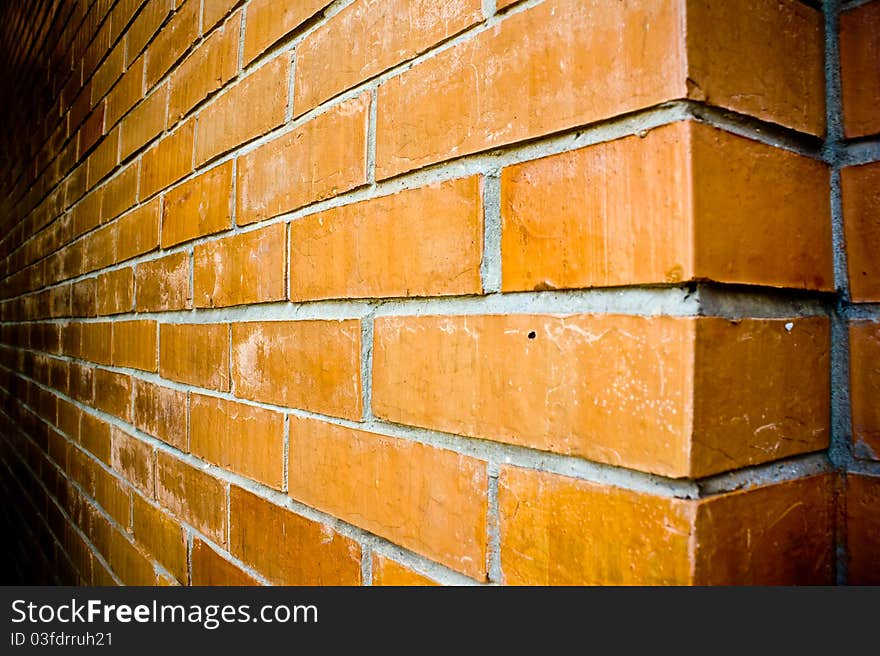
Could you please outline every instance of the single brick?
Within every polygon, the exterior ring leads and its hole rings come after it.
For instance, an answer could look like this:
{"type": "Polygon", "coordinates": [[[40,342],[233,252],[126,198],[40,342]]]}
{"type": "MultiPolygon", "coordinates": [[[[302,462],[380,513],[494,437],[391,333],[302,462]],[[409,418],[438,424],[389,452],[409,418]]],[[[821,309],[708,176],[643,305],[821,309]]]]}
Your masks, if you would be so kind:
{"type": "Polygon", "coordinates": [[[135,379],[134,388],[134,424],[138,429],[155,437],[183,451],[188,451],[187,428],[187,393],[158,385],[146,381],[135,379]]]}
{"type": "Polygon", "coordinates": [[[157,499],[160,504],[182,520],[222,545],[226,545],[227,527],[227,499],[226,484],[202,470],[191,466],[164,452],[159,452],[157,460],[157,499]]]}
{"type": "Polygon", "coordinates": [[[146,89],[152,88],[189,48],[198,36],[201,7],[201,0],[187,0],[176,12],[172,19],[162,27],[155,39],[150,42],[145,53],[146,61],[146,89]]]}
{"type": "Polygon", "coordinates": [[[338,533],[329,526],[307,519],[244,490],[233,486],[230,490],[230,552],[237,558],[258,571],[273,583],[283,585],[361,585],[361,549],[357,542],[338,533]]]}
{"type": "Polygon", "coordinates": [[[847,563],[847,582],[851,585],[880,585],[880,527],[880,477],[853,473],[846,473],[846,496],[845,519],[847,563]]]}
{"type": "Polygon", "coordinates": [[[108,266],[115,262],[116,257],[115,250],[117,225],[112,223],[87,235],[84,241],[83,252],[82,273],[88,273],[108,266]]]}
{"type": "Polygon", "coordinates": [[[341,92],[421,53],[483,19],[481,0],[450,0],[439,6],[431,0],[395,0],[383,3],[361,0],[348,6],[306,37],[297,47],[294,92],[295,115],[300,115],[341,92]],[[348,47],[340,49],[340,43],[346,43],[348,47]]]}
{"type": "Polygon", "coordinates": [[[849,326],[850,384],[853,452],[856,457],[871,460],[880,460],[880,381],[880,323],[872,321],[852,321],[849,326]]]}
{"type": "Polygon", "coordinates": [[[116,366],[127,367],[153,372],[157,371],[158,362],[157,355],[157,330],[155,321],[135,320],[137,321],[128,321],[114,322],[112,332],[112,364],[116,366]]]}
{"type": "Polygon", "coordinates": [[[289,493],[294,499],[343,519],[482,581],[486,576],[486,528],[488,477],[485,462],[449,451],[411,441],[368,433],[315,420],[290,416],[289,493]]]}
{"type": "Polygon", "coordinates": [[[286,224],[275,224],[267,228],[195,245],[193,258],[194,276],[194,301],[196,307],[218,307],[285,300],[286,294],[285,286],[286,264],[286,224]]]}
{"type": "Polygon", "coordinates": [[[151,202],[136,209],[120,217],[116,222],[117,226],[116,235],[116,261],[121,262],[149,252],[157,248],[159,244],[160,199],[158,198],[151,202]]]}
{"type": "Polygon", "coordinates": [[[105,184],[103,188],[104,194],[102,209],[102,222],[107,222],[115,218],[135,205],[138,187],[139,163],[134,162],[120,172],[105,184]]]}
{"type": "Polygon", "coordinates": [[[74,283],[71,288],[70,315],[78,317],[89,317],[96,316],[97,312],[97,282],[95,278],[87,278],[74,283]]]}
{"type": "Polygon", "coordinates": [[[833,552],[833,497],[829,477],[821,476],[786,482],[698,500],[673,499],[552,474],[504,466],[499,481],[501,560],[504,583],[519,585],[712,585],[829,584],[833,552]]]}
{"type": "Polygon", "coordinates": [[[246,65],[287,34],[291,32],[326,6],[330,4],[331,0],[253,0],[247,7],[244,44],[244,60],[246,65]]]}
{"type": "Polygon", "coordinates": [[[108,128],[116,125],[123,116],[143,98],[144,92],[144,57],[140,57],[137,61],[130,65],[126,72],[107,97],[106,124],[108,128]]]}
{"type": "Polygon", "coordinates": [[[762,0],[686,0],[687,24],[685,29],[678,32],[686,41],[688,98],[719,106],[821,137],[825,133],[824,36],[822,11],[797,0],[785,0],[769,3],[762,0]]]}
{"type": "Polygon", "coordinates": [[[121,124],[120,149],[120,159],[124,160],[159,135],[165,129],[168,92],[168,84],[164,83],[127,115],[121,124]]]}
{"type": "Polygon", "coordinates": [[[94,376],[95,393],[94,406],[99,409],[116,416],[125,421],[131,421],[131,376],[102,369],[96,369],[94,376]]]}
{"type": "Polygon", "coordinates": [[[680,36],[685,19],[683,3],[647,0],[629,3],[609,3],[602,0],[552,0],[506,18],[496,26],[450,48],[380,85],[378,93],[376,177],[382,179],[436,162],[614,116],[685,95],[685,55],[680,36]]]}
{"type": "Polygon", "coordinates": [[[138,312],[154,312],[185,309],[191,307],[189,253],[179,252],[154,260],[139,263],[135,268],[136,308],[138,312]]]}
{"type": "Polygon", "coordinates": [[[160,373],[162,377],[177,381],[223,391],[229,390],[229,329],[227,324],[161,324],[160,329],[160,373]]]}
{"type": "Polygon", "coordinates": [[[189,120],[169,135],[163,138],[143,154],[140,185],[140,198],[145,199],[183,178],[193,170],[192,162],[194,143],[194,120],[189,120]]]}
{"type": "Polygon", "coordinates": [[[104,135],[105,121],[105,114],[106,104],[103,100],[100,104],[95,107],[83,123],[79,131],[78,144],[78,159],[81,159],[98,141],[104,135]]]}
{"type": "Polygon", "coordinates": [[[119,43],[113,49],[95,73],[92,79],[91,90],[91,101],[93,105],[105,96],[122,75],[124,70],[124,43],[119,43]]]}
{"type": "Polygon", "coordinates": [[[696,512],[693,502],[578,480],[550,473],[503,466],[499,480],[498,505],[503,583],[511,585],[683,585],[690,582],[692,574],[691,542],[696,512]]]}
{"type": "Polygon", "coordinates": [[[155,494],[155,477],[156,455],[154,449],[147,443],[113,426],[110,430],[111,441],[110,460],[109,465],[126,479],[138,490],[148,497],[153,498],[155,494]]]}
{"type": "Polygon", "coordinates": [[[827,290],[833,288],[829,173],[826,166],[814,160],[693,122],[678,122],[648,132],[505,168],[502,173],[502,288],[506,291],[680,282],[707,278],[723,282],[827,290]]]}
{"type": "Polygon", "coordinates": [[[101,221],[101,207],[103,200],[103,189],[97,189],[86,196],[73,208],[74,235],[80,235],[100,225],[101,221]]]}
{"type": "Polygon", "coordinates": [[[112,449],[111,426],[94,415],[87,412],[82,412],[79,431],[79,443],[96,458],[107,464],[112,466],[112,449]]]}
{"type": "Polygon", "coordinates": [[[233,201],[232,187],[233,161],[228,161],[212,169],[179,185],[166,194],[164,203],[161,241],[164,248],[202,236],[219,232],[231,228],[233,201]]]}
{"type": "Polygon", "coordinates": [[[835,550],[835,524],[833,475],[819,475],[710,497],[699,502],[696,524],[697,534],[694,570],[694,584],[701,585],[830,585],[833,581],[835,550]]]}
{"type": "Polygon", "coordinates": [[[880,133],[880,67],[880,4],[872,1],[840,13],[840,68],[842,93],[844,133],[847,139],[880,133]]]}
{"type": "Polygon", "coordinates": [[[190,449],[193,454],[211,463],[280,490],[283,484],[284,474],[284,416],[279,413],[215,397],[193,394],[191,398],[190,419],[190,449]]]}
{"type": "Polygon", "coordinates": [[[103,364],[111,364],[111,337],[113,324],[106,322],[92,322],[90,323],[84,323],[81,327],[81,357],[92,362],[103,364]]]}
{"type": "Polygon", "coordinates": [[[97,279],[97,311],[99,315],[109,315],[130,312],[133,307],[133,270],[127,267],[99,275],[97,279]]]}
{"type": "Polygon", "coordinates": [[[440,584],[425,576],[377,552],[373,552],[372,559],[372,585],[377,586],[436,586],[440,584]]]}
{"type": "Polygon", "coordinates": [[[232,325],[232,372],[234,393],[239,397],[353,419],[360,419],[362,412],[360,373],[360,323],[355,320],[335,321],[309,320],[305,321],[237,323],[232,325]]]}
{"type": "MultiPolygon", "coordinates": [[[[218,30],[212,33],[172,74],[169,107],[169,120],[175,122],[208,96],[234,78],[238,71],[238,58],[240,35],[241,12],[239,12],[218,30]]],[[[205,8],[206,14],[208,10],[207,4],[205,8]]]]}
{"type": "Polygon", "coordinates": [[[292,222],[290,241],[290,298],[295,301],[335,298],[454,295],[480,293],[482,289],[480,273],[483,237],[482,183],[479,175],[427,186],[328,210],[292,222]]]}
{"type": "Polygon", "coordinates": [[[140,495],[134,494],[133,499],[132,531],[134,537],[147,551],[182,583],[186,583],[188,579],[187,548],[186,534],[180,525],[160,509],[144,500],[140,495]]]}
{"type": "Polygon", "coordinates": [[[502,315],[498,316],[430,316],[378,317],[374,326],[372,406],[376,416],[396,422],[557,452],[674,477],[698,477],[828,446],[829,324],[824,317],[792,319],[731,321],[715,318],[646,317],[611,315],[502,315]]]}
{"type": "Polygon", "coordinates": [[[880,247],[880,161],[862,165],[843,168],[840,173],[849,283],[852,300],[856,302],[880,302],[880,268],[875,255],[880,247]]]}
{"type": "Polygon", "coordinates": [[[197,586],[254,586],[261,585],[258,581],[231,562],[219,554],[205,542],[194,537],[191,556],[192,568],[192,585],[197,586]]]}
{"type": "Polygon", "coordinates": [[[209,105],[198,113],[195,159],[198,166],[218,155],[267,132],[283,123],[286,114],[291,56],[286,52],[246,77],[219,96],[209,105]],[[242,120],[242,108],[247,108],[247,120],[242,120]]]}
{"type": "Polygon", "coordinates": [[[370,95],[365,93],[356,98],[340,103],[291,132],[265,144],[239,158],[238,172],[237,221],[242,225],[272,217],[349,190],[366,182],[366,150],[370,95]]]}

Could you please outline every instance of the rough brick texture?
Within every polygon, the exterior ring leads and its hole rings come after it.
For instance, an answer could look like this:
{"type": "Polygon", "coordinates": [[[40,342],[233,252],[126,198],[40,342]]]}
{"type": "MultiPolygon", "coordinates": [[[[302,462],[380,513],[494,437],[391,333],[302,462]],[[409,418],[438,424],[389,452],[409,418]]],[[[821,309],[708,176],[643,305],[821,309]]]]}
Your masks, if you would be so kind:
{"type": "Polygon", "coordinates": [[[880,583],[880,266],[880,0],[822,3],[804,0],[85,0],[0,2],[0,97],[16,99],[0,107],[0,512],[4,583],[94,585],[679,585],[880,583]]]}

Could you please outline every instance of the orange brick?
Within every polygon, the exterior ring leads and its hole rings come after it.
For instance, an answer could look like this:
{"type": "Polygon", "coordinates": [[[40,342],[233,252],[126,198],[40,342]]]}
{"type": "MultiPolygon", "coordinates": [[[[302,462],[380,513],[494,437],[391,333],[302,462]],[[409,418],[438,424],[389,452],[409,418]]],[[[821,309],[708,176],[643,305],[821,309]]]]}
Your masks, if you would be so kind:
{"type": "Polygon", "coordinates": [[[817,476],[696,500],[674,499],[551,474],[504,466],[499,481],[501,560],[504,583],[519,585],[710,585],[758,585],[829,584],[834,550],[832,496],[829,476],[817,476]]]}
{"type": "Polygon", "coordinates": [[[111,464],[112,461],[111,456],[112,449],[111,444],[111,429],[110,425],[92,414],[85,412],[81,414],[79,434],[79,443],[94,456],[106,464],[111,464]]]}
{"type": "Polygon", "coordinates": [[[117,124],[124,115],[142,99],[144,92],[144,57],[140,57],[137,61],[131,64],[119,82],[110,93],[107,98],[106,123],[108,129],[117,124]]]}
{"type": "Polygon", "coordinates": [[[194,247],[194,298],[196,307],[217,307],[284,300],[286,296],[285,285],[286,263],[286,224],[276,224],[266,228],[200,244],[194,247]]]}
{"type": "Polygon", "coordinates": [[[206,33],[212,29],[240,0],[204,0],[202,10],[202,32],[206,33]]]}
{"type": "Polygon", "coordinates": [[[169,14],[174,10],[175,0],[149,0],[126,33],[127,49],[127,64],[129,65],[152,39],[169,14]]]}
{"type": "Polygon", "coordinates": [[[128,527],[130,520],[130,495],[128,487],[118,479],[96,464],[90,462],[91,475],[90,484],[87,490],[110,516],[123,527],[128,527]]]}
{"type": "Polygon", "coordinates": [[[880,130],[880,59],[880,4],[870,2],[840,13],[840,60],[844,131],[847,138],[877,134],[880,130]]]}
{"type": "MultiPolygon", "coordinates": [[[[234,78],[238,70],[238,59],[240,35],[241,11],[225,23],[222,28],[212,33],[172,74],[169,107],[169,120],[175,122],[208,96],[234,78]]],[[[206,3],[205,14],[210,9],[206,3]]]]}
{"type": "Polygon", "coordinates": [[[351,419],[360,419],[362,412],[360,377],[360,324],[357,320],[335,321],[310,321],[238,323],[232,325],[232,375],[235,394],[243,398],[299,408],[351,419]]]}
{"type": "Polygon", "coordinates": [[[202,236],[219,232],[231,228],[233,203],[232,188],[233,162],[229,161],[183,183],[166,194],[163,215],[161,241],[164,248],[202,236]]]}
{"type": "Polygon", "coordinates": [[[279,413],[222,399],[196,394],[191,396],[190,423],[190,449],[193,454],[211,463],[280,490],[283,484],[284,454],[284,416],[279,413]]]}
{"type": "Polygon", "coordinates": [[[254,0],[247,6],[246,25],[244,43],[244,63],[249,63],[283,37],[294,30],[329,4],[332,0],[254,0]]]}
{"type": "Polygon", "coordinates": [[[828,445],[829,326],[826,318],[727,321],[723,319],[600,315],[503,315],[444,317],[380,317],[375,320],[372,399],[375,416],[397,422],[567,454],[674,477],[698,477],[799,453],[823,449],[828,445]]]}
{"type": "Polygon", "coordinates": [[[92,148],[104,134],[105,122],[105,102],[102,102],[94,108],[82,125],[79,131],[78,146],[78,158],[80,158],[92,148]]]}
{"type": "Polygon", "coordinates": [[[57,413],[57,427],[70,438],[79,441],[80,416],[82,412],[78,407],[59,398],[57,413]]]}
{"type": "Polygon", "coordinates": [[[198,36],[201,7],[201,0],[188,0],[177,11],[171,20],[163,26],[156,37],[148,46],[145,54],[146,60],[146,81],[147,89],[152,88],[189,48],[198,36]]]}
{"type": "Polygon", "coordinates": [[[164,452],[159,452],[157,463],[157,500],[172,513],[204,534],[222,545],[226,545],[227,527],[227,499],[226,484],[213,477],[204,471],[193,467],[164,452]]]}
{"type": "Polygon", "coordinates": [[[685,55],[678,35],[685,20],[682,4],[650,0],[627,3],[609,3],[598,0],[552,0],[506,18],[498,26],[433,57],[381,85],[378,92],[376,178],[384,178],[442,160],[549,133],[642,108],[685,95],[685,55]]]}
{"type": "Polygon", "coordinates": [[[67,323],[63,324],[61,334],[62,346],[61,351],[63,355],[74,357],[80,357],[81,353],[81,328],[83,324],[78,323],[67,323]]]}
{"type": "Polygon", "coordinates": [[[229,390],[229,351],[228,324],[161,324],[160,329],[160,373],[164,378],[218,390],[225,391],[229,390]]]}
{"type": "Polygon", "coordinates": [[[825,164],[694,122],[679,122],[625,138],[513,166],[502,171],[502,288],[507,291],[679,282],[683,280],[715,279],[722,282],[828,290],[833,288],[829,173],[825,164]]]}
{"type": "Polygon", "coordinates": [[[818,136],[825,133],[824,72],[824,33],[822,12],[796,0],[768,3],[761,0],[687,0],[687,81],[689,98],[730,109],[818,136]]]}
{"type": "Polygon", "coordinates": [[[73,284],[71,290],[71,299],[70,312],[72,316],[81,317],[97,316],[97,283],[95,278],[88,278],[79,281],[73,284]]]}
{"type": "Polygon", "coordinates": [[[95,392],[94,407],[127,421],[131,421],[131,376],[101,369],[96,369],[94,377],[95,392]]]}
{"type": "Polygon", "coordinates": [[[880,360],[880,323],[869,321],[854,321],[849,325],[850,381],[853,450],[855,457],[872,460],[880,460],[880,395],[880,369],[877,364],[880,360]]]}
{"type": "Polygon", "coordinates": [[[188,579],[187,550],[186,535],[181,526],[158,508],[147,502],[140,495],[134,494],[133,499],[132,529],[134,537],[147,551],[182,583],[186,583],[188,579]]]}
{"type": "Polygon", "coordinates": [[[126,116],[121,125],[120,148],[120,158],[124,160],[158,136],[165,129],[168,92],[167,82],[157,89],[126,116]]]}
{"type": "Polygon", "coordinates": [[[233,486],[230,490],[230,553],[258,571],[273,583],[283,585],[361,585],[360,557],[362,552],[358,543],[336,532],[329,526],[307,519],[244,490],[233,486]]]}
{"type": "Polygon", "coordinates": [[[486,578],[486,524],[488,481],[486,463],[460,454],[407,440],[377,435],[319,421],[290,416],[289,494],[297,500],[352,523],[480,580],[486,578]]]}
{"type": "Polygon", "coordinates": [[[100,143],[93,153],[88,157],[87,178],[87,187],[91,188],[113,170],[118,162],[118,150],[119,128],[114,128],[100,143]]]}
{"type": "Polygon", "coordinates": [[[154,436],[183,451],[188,451],[187,428],[187,393],[140,380],[134,380],[134,424],[139,430],[154,436]]]}
{"type": "Polygon", "coordinates": [[[95,323],[84,323],[81,328],[81,354],[84,359],[101,364],[110,364],[111,360],[111,343],[112,324],[108,322],[97,322],[95,323]]]}
{"type": "Polygon", "coordinates": [[[850,292],[853,300],[857,302],[880,302],[880,268],[875,255],[880,247],[880,183],[880,163],[876,162],[863,165],[843,168],[841,172],[841,187],[850,292]]]}
{"type": "MultiPolygon", "coordinates": [[[[148,558],[124,535],[111,526],[107,525],[101,529],[105,536],[99,546],[115,575],[126,585],[152,586],[156,584],[156,575],[152,561],[148,558]]],[[[104,523],[103,517],[97,522],[104,523]]]]}
{"type": "Polygon", "coordinates": [[[372,585],[377,586],[435,586],[439,584],[423,575],[374,551],[372,558],[372,585]]]}
{"type": "Polygon", "coordinates": [[[328,99],[398,64],[411,58],[483,19],[481,0],[449,0],[440,10],[432,0],[395,0],[379,5],[366,1],[355,2],[341,11],[304,39],[296,48],[295,114],[299,115],[328,99]],[[347,48],[338,47],[346,42],[347,48]]]}
{"type": "Polygon", "coordinates": [[[366,182],[366,140],[370,98],[368,92],[358,97],[339,104],[290,133],[261,146],[239,158],[238,183],[238,224],[246,224],[281,214],[354,188],[366,182]]]}
{"type": "Polygon", "coordinates": [[[160,198],[153,201],[134,210],[120,217],[116,222],[117,226],[116,235],[116,261],[121,262],[156,249],[159,243],[160,203],[160,198]]]}
{"type": "Polygon", "coordinates": [[[140,183],[140,198],[145,199],[183,178],[193,170],[192,162],[194,143],[194,125],[192,119],[181,126],[173,133],[163,138],[155,145],[145,152],[143,156],[142,173],[140,183]]]}
{"type": "Polygon", "coordinates": [[[483,236],[481,181],[478,175],[428,186],[333,209],[293,221],[291,225],[290,250],[290,297],[295,301],[334,298],[454,295],[480,293],[482,289],[480,270],[483,236]]]}
{"type": "Polygon", "coordinates": [[[820,136],[824,130],[822,13],[793,0],[770,4],[757,0],[668,3],[657,0],[610,4],[599,0],[553,0],[508,16],[498,25],[419,64],[379,86],[376,165],[377,178],[386,178],[429,164],[585,124],[678,98],[706,99],[715,104],[820,136]],[[742,52],[758,53],[744,66],[742,52]]]}
{"type": "Polygon", "coordinates": [[[112,362],[114,366],[128,367],[155,372],[158,364],[157,357],[157,337],[155,321],[124,321],[113,323],[113,336],[112,362]]]}
{"type": "Polygon", "coordinates": [[[84,245],[82,273],[86,273],[109,266],[115,262],[116,225],[112,223],[89,234],[84,241],[84,245]]]}
{"type": "Polygon", "coordinates": [[[880,517],[880,477],[853,473],[846,473],[846,506],[845,517],[847,561],[847,577],[849,585],[880,585],[880,517]]]}
{"type": "Polygon", "coordinates": [[[235,86],[227,90],[209,105],[199,112],[195,154],[197,167],[218,155],[267,132],[285,122],[291,60],[286,52],[246,77],[235,86]],[[242,108],[247,108],[247,120],[242,120],[242,108]]]}
{"type": "Polygon", "coordinates": [[[693,582],[700,585],[832,585],[835,553],[835,521],[833,479],[831,475],[821,475],[710,497],[700,501],[697,516],[697,535],[693,582]]]}
{"type": "Polygon", "coordinates": [[[97,276],[97,311],[99,315],[109,315],[130,312],[133,306],[133,273],[131,268],[123,268],[97,276]]]}
{"type": "Polygon", "coordinates": [[[692,566],[690,548],[696,512],[693,502],[648,494],[546,473],[504,466],[499,481],[499,512],[503,583],[510,585],[683,585],[691,582],[692,566]]]}
{"type": "Polygon", "coordinates": [[[106,222],[131,208],[135,204],[138,188],[139,163],[135,162],[124,169],[104,185],[104,196],[102,206],[102,222],[106,222]]]}
{"type": "Polygon", "coordinates": [[[194,538],[191,557],[192,565],[192,585],[197,586],[254,586],[261,585],[258,581],[231,562],[224,558],[210,547],[204,541],[194,538]]]}
{"type": "Polygon", "coordinates": [[[191,307],[189,253],[179,252],[154,260],[139,263],[135,268],[136,300],[136,309],[140,312],[156,312],[182,309],[191,307]]]}
{"type": "Polygon", "coordinates": [[[101,207],[103,200],[103,189],[99,189],[82,198],[73,210],[74,235],[80,235],[101,224],[101,207]]]}
{"type": "Polygon", "coordinates": [[[122,431],[114,426],[110,430],[110,466],[147,497],[154,498],[156,491],[155,479],[156,471],[156,453],[150,445],[140,439],[122,431]]]}

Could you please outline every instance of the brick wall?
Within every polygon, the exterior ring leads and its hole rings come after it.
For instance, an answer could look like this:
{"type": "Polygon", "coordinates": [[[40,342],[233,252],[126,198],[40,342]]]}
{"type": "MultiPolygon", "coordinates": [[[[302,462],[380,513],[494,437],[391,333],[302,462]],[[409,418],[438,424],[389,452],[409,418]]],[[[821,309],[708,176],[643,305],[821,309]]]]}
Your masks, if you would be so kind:
{"type": "Polygon", "coordinates": [[[9,581],[78,584],[763,584],[880,582],[880,218],[880,1],[598,0],[45,0],[6,4],[2,23],[9,103],[0,144],[0,460],[9,581]]]}

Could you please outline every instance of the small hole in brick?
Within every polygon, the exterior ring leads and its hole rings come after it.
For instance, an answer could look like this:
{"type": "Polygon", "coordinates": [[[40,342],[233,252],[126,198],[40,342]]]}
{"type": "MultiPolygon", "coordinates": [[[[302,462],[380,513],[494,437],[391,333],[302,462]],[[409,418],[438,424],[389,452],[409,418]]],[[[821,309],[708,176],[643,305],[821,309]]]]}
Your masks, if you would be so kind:
{"type": "Polygon", "coordinates": [[[530,331],[527,336],[529,340],[530,339],[535,339],[536,337],[536,332],[534,331],[530,331]]]}

